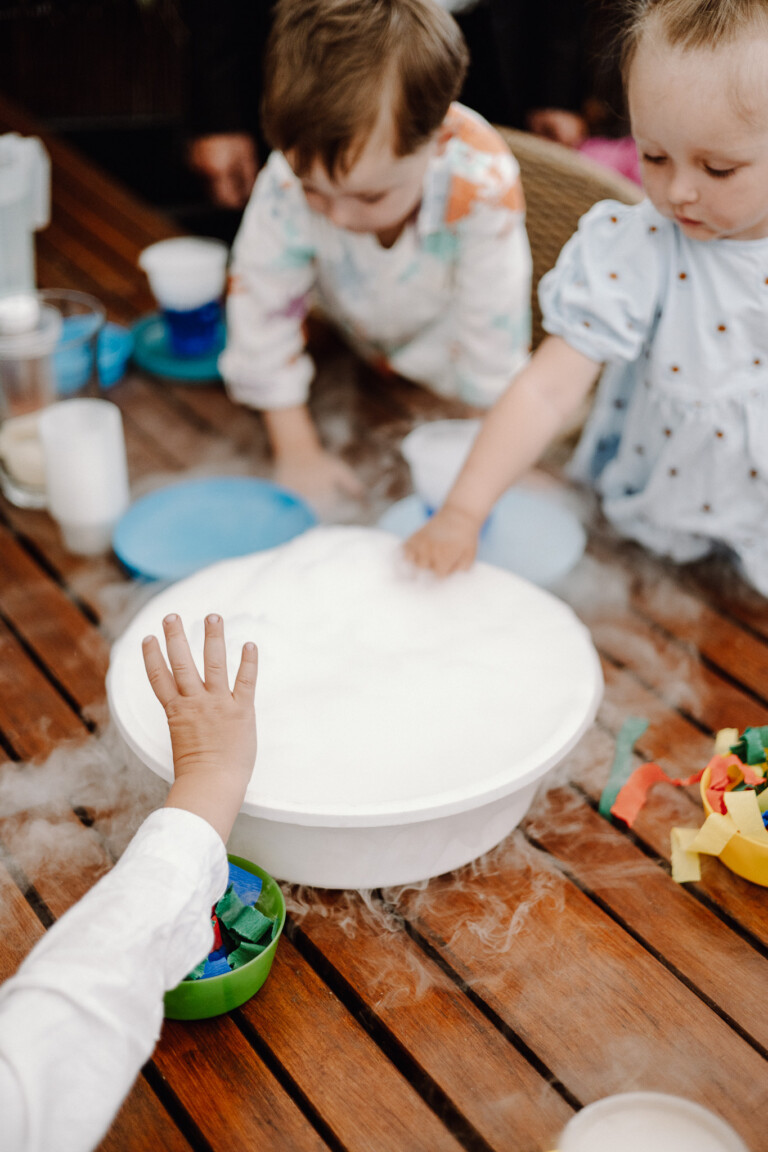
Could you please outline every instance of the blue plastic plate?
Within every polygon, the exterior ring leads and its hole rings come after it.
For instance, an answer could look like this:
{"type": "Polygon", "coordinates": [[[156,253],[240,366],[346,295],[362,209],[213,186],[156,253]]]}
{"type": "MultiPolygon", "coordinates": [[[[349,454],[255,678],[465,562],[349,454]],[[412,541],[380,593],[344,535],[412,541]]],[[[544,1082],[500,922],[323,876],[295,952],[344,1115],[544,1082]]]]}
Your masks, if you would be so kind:
{"type": "Polygon", "coordinates": [[[134,576],[166,580],[177,580],[217,561],[268,549],[284,543],[317,524],[315,513],[297,495],[266,480],[240,477],[217,477],[184,482],[156,491],[136,501],[118,522],[113,537],[113,548],[120,561],[134,576]]]}
{"type": "Polygon", "coordinates": [[[217,364],[218,356],[225,344],[225,328],[222,323],[216,346],[207,354],[195,357],[180,357],[173,353],[168,342],[165,323],[160,314],[151,314],[135,323],[132,330],[134,340],[133,359],[139,367],[155,375],[191,384],[206,383],[220,379],[217,364]]]}
{"type": "MultiPolygon", "coordinates": [[[[583,554],[586,542],[585,531],[576,516],[556,500],[525,488],[513,488],[503,495],[497,503],[482,532],[478,548],[478,559],[512,572],[541,587],[553,585],[573,568],[583,554]]],[[[419,496],[413,495],[401,500],[386,511],[379,521],[379,527],[402,538],[408,537],[427,521],[429,514],[419,496]]]]}

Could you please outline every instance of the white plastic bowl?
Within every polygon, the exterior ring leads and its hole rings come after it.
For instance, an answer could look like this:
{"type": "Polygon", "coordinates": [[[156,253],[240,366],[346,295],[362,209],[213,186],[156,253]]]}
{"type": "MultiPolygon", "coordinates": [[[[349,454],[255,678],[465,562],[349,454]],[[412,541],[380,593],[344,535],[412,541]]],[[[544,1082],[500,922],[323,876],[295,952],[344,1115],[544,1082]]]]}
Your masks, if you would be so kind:
{"type": "Polygon", "coordinates": [[[261,648],[257,705],[259,748],[257,765],[228,849],[255,860],[280,879],[330,888],[369,888],[423,880],[467,863],[500,842],[524,816],[539,780],[573,747],[593,720],[603,690],[599,663],[587,630],[562,601],[509,573],[484,565],[443,582],[405,572],[397,539],[373,528],[317,528],[279,548],[215,565],[161,592],[142,609],[113,649],[107,683],[110,708],[120,731],[141,760],[165,779],[172,779],[172,760],[165,719],[145,679],[140,641],[149,631],[161,635],[161,618],[172,610],[182,615],[196,658],[201,660],[204,615],[213,610],[224,615],[233,676],[242,642],[253,638],[261,648]]]}
{"type": "Polygon", "coordinates": [[[442,505],[456,480],[470,452],[481,426],[480,419],[467,420],[442,420],[426,423],[417,427],[406,436],[401,445],[401,452],[409,466],[414,489],[428,508],[434,511],[442,505]]]}
{"type": "Polygon", "coordinates": [[[656,1092],[632,1092],[609,1097],[589,1105],[576,1114],[566,1127],[559,1141],[560,1152],[682,1152],[748,1152],[747,1147],[736,1133],[724,1120],[697,1104],[686,1099],[656,1092]]]}
{"type": "Polygon", "coordinates": [[[193,310],[221,297],[225,285],[228,248],[222,241],[185,235],[158,242],[141,251],[138,262],[147,275],[152,292],[162,308],[177,311],[193,310]]]}

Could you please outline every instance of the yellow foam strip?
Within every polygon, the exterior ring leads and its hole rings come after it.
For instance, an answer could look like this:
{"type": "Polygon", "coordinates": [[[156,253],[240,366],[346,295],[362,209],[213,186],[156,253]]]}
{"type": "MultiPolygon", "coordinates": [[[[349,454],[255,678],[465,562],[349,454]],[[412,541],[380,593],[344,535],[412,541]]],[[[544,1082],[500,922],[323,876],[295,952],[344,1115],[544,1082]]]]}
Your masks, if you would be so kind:
{"type": "Polygon", "coordinates": [[[715,738],[714,755],[728,756],[731,746],[737,743],[739,739],[739,730],[736,728],[725,728],[718,731],[715,738]]]}
{"type": "Polygon", "coordinates": [[[729,814],[740,833],[768,845],[768,831],[764,826],[756,794],[751,790],[725,792],[724,799],[729,814]]]}
{"type": "Polygon", "coordinates": [[[700,864],[698,854],[690,850],[691,845],[697,837],[699,830],[690,828],[671,828],[671,857],[672,877],[678,884],[701,880],[700,864]]]}
{"type": "Polygon", "coordinates": [[[688,850],[717,856],[720,854],[737,830],[736,824],[730,816],[712,812],[708,817],[691,844],[688,850]]]}

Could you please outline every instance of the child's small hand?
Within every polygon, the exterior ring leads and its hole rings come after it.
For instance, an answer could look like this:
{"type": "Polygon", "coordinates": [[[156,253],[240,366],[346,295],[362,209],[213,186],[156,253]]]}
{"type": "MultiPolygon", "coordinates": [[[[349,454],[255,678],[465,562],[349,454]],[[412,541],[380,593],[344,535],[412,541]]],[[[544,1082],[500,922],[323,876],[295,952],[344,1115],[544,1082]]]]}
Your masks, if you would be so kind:
{"type": "Polygon", "coordinates": [[[418,567],[430,569],[442,578],[454,572],[469,569],[474,561],[479,533],[481,526],[474,517],[460,509],[447,504],[418,531],[404,543],[405,557],[418,567]]]}
{"type": "Polygon", "coordinates": [[[245,644],[233,690],[229,690],[223,622],[220,616],[210,614],[205,621],[204,663],[205,680],[201,679],[192,658],[181,620],[177,615],[168,615],[163,622],[170,669],[163,656],[157,638],[149,635],[143,642],[143,656],[150,684],[168,719],[173,753],[175,779],[165,806],[184,808],[205,818],[226,841],[243,800],[254,766],[256,751],[256,733],[254,699],[258,660],[255,644],[245,644]]]}
{"type": "Polygon", "coordinates": [[[340,499],[360,499],[364,492],[363,486],[351,467],[342,460],[323,450],[309,454],[305,454],[278,459],[275,466],[275,481],[304,496],[319,512],[329,512],[340,499]]]}

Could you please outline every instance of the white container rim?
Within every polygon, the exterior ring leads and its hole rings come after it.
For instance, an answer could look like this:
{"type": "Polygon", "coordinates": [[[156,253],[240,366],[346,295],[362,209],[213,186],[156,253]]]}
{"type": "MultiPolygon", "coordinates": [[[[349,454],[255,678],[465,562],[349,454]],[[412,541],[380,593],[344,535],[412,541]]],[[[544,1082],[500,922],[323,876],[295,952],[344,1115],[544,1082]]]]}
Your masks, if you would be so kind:
{"type": "MultiPolygon", "coordinates": [[[[500,772],[494,779],[483,779],[481,791],[470,786],[406,802],[400,800],[363,807],[336,805],[325,808],[316,804],[309,808],[299,805],[278,807],[254,803],[246,799],[241,806],[241,813],[282,823],[325,827],[356,828],[415,823],[478,808],[542,778],[573,749],[593,723],[603,696],[603,677],[597,653],[592,653],[593,689],[589,709],[585,712],[582,723],[575,727],[567,742],[559,744],[548,757],[537,762],[530,770],[515,774],[513,778],[500,772]]],[[[122,723],[116,702],[114,661],[111,661],[106,680],[108,705],[121,737],[134,754],[163,779],[172,782],[173,776],[167,765],[147,751],[130,733],[122,723]]]]}

